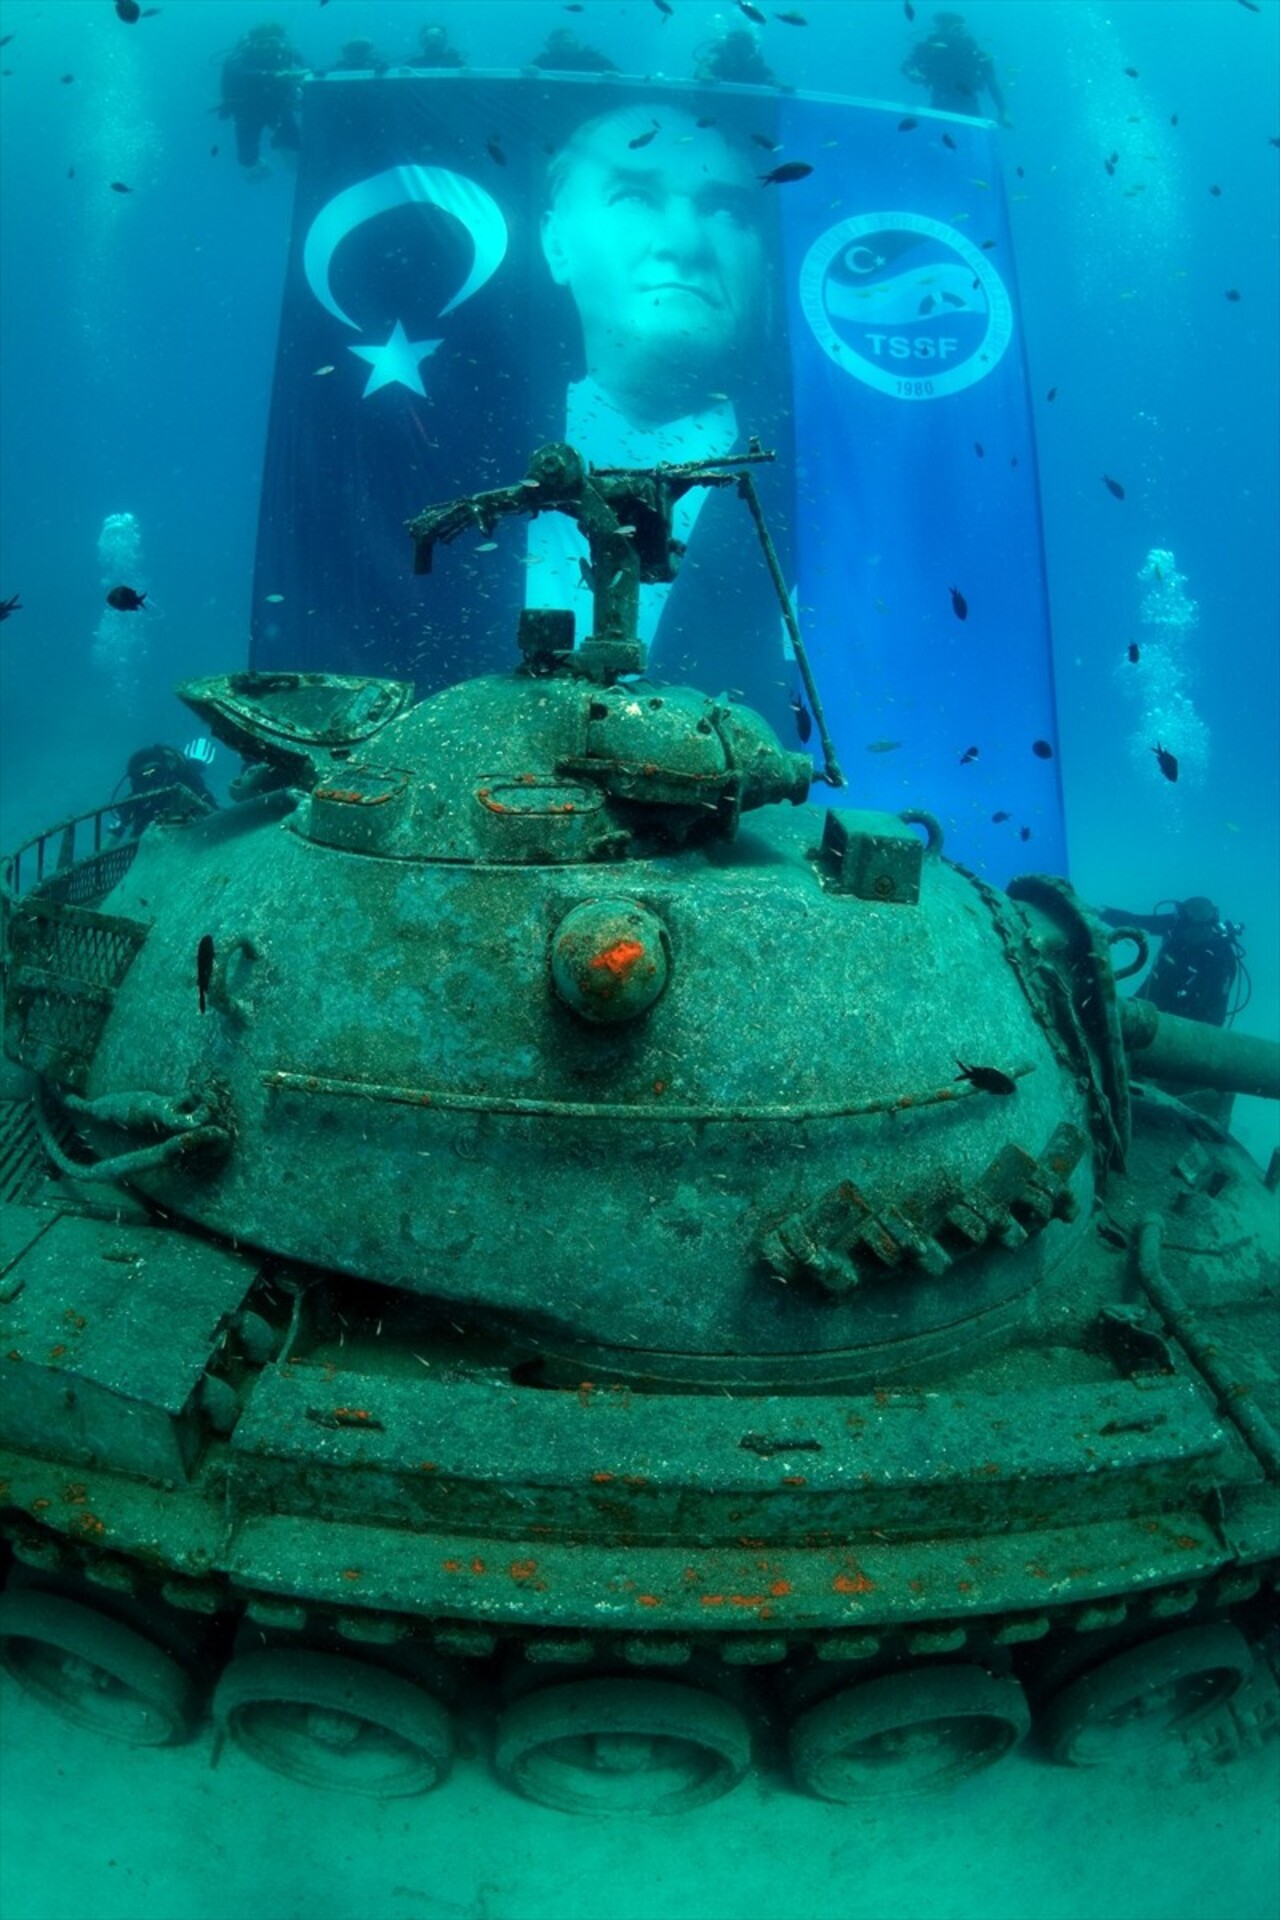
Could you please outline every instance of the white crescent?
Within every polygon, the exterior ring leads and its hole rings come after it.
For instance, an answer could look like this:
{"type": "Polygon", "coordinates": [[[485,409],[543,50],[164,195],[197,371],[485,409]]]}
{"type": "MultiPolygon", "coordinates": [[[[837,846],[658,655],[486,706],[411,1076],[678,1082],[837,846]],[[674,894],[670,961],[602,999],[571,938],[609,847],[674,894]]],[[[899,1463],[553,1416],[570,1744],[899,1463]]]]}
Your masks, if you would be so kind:
{"type": "Polygon", "coordinates": [[[397,206],[430,202],[457,220],[469,231],[474,251],[471,270],[461,288],[439,312],[442,318],[476,292],[494,273],[505,255],[508,241],[507,223],[495,200],[472,180],[444,168],[401,164],[348,187],[325,204],[310,225],[304,247],[303,264],[308,284],[319,303],[337,319],[358,331],[361,326],[339,306],[328,281],[332,259],[341,241],[362,223],[397,206]]]}

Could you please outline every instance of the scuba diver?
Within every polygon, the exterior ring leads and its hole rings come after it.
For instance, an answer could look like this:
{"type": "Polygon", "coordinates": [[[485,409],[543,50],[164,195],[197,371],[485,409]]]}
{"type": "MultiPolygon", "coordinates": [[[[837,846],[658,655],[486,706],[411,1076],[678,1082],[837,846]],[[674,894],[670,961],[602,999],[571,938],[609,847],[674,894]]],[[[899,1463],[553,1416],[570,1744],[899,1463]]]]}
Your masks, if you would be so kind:
{"type": "Polygon", "coordinates": [[[1250,983],[1240,940],[1244,926],[1223,920],[1215,903],[1202,895],[1161,904],[1150,914],[1134,914],[1104,907],[1100,916],[1108,926],[1133,928],[1161,936],[1161,946],[1149,973],[1135,997],[1149,1000],[1159,1010],[1220,1027],[1230,1023],[1248,1002],[1250,983]],[[1242,983],[1242,997],[1237,997],[1237,983],[1242,983]]]}
{"type": "Polygon", "coordinates": [[[600,51],[583,42],[570,29],[558,28],[550,32],[543,47],[534,55],[530,64],[536,68],[547,71],[618,72],[616,64],[600,51]]]}
{"type": "Polygon", "coordinates": [[[694,78],[700,81],[717,81],[769,86],[777,86],[777,76],[764,60],[754,35],[746,28],[731,28],[696,52],[694,78]]]}
{"type": "Polygon", "coordinates": [[[403,66],[412,69],[460,69],[466,64],[463,55],[451,42],[446,28],[438,23],[427,23],[419,29],[417,50],[402,61],[403,66]]]}
{"type": "Polygon", "coordinates": [[[195,804],[189,809],[193,815],[215,810],[218,804],[207,785],[201,768],[211,763],[216,751],[211,741],[202,738],[190,742],[184,751],[160,743],[133,752],[112,796],[113,805],[124,781],[129,780],[129,799],[146,796],[113,819],[110,830],[114,838],[139,837],[145,827],[174,808],[173,788],[184,789],[195,804]]]}
{"type": "Polygon", "coordinates": [[[935,29],[929,38],[916,44],[900,70],[909,79],[929,88],[931,108],[971,116],[979,116],[981,95],[988,92],[1002,127],[1010,125],[991,55],[983,51],[965,27],[963,16],[952,11],[935,14],[935,29]]]}
{"type": "Polygon", "coordinates": [[[273,148],[296,150],[300,142],[296,114],[298,81],[309,72],[300,55],[289,44],[284,26],[269,21],[250,29],[226,58],[222,66],[220,117],[234,120],[238,162],[249,171],[263,170],[259,146],[263,132],[271,128],[273,148]]]}

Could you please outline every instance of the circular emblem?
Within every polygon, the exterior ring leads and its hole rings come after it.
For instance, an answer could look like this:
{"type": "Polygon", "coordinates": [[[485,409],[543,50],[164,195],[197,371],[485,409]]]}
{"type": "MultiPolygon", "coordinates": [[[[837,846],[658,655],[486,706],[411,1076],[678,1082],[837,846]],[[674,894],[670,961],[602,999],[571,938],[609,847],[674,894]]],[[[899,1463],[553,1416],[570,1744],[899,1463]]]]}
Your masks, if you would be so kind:
{"type": "Polygon", "coordinates": [[[984,378],[1000,361],[1013,335],[1010,296],[987,255],[948,224],[915,213],[869,213],[841,222],[819,237],[807,252],[799,274],[802,310],[822,350],[848,374],[892,398],[912,401],[944,398],[984,378]]]}

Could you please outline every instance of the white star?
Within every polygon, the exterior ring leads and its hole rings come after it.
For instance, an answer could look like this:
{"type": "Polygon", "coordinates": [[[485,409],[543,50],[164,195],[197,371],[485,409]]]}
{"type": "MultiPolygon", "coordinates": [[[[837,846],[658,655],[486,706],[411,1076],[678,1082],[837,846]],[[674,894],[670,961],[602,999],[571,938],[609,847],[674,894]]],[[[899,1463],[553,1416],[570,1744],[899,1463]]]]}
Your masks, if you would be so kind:
{"type": "Polygon", "coordinates": [[[384,346],[368,347],[355,346],[348,350],[369,362],[372,369],[363,397],[368,397],[386,384],[400,383],[425,398],[425,390],[418,371],[419,362],[436,351],[443,340],[409,341],[401,322],[397,319],[389,340],[384,346]]]}

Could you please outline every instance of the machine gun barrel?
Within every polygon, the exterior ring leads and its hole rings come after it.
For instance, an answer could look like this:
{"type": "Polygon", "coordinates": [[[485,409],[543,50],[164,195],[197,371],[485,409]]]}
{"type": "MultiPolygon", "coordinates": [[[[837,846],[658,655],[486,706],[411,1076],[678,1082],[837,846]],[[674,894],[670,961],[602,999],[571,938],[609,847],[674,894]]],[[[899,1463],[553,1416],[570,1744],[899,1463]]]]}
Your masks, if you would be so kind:
{"type": "Polygon", "coordinates": [[[1158,1010],[1149,1000],[1131,998],[1120,1003],[1121,1029],[1131,1068],[1145,1077],[1184,1085],[1252,1095],[1272,1099],[1280,1098],[1280,1043],[1263,1037],[1232,1031],[1158,1010]]]}

